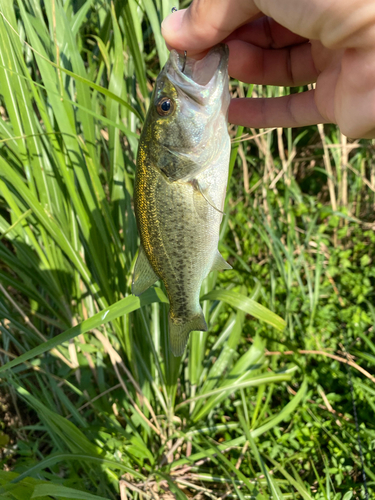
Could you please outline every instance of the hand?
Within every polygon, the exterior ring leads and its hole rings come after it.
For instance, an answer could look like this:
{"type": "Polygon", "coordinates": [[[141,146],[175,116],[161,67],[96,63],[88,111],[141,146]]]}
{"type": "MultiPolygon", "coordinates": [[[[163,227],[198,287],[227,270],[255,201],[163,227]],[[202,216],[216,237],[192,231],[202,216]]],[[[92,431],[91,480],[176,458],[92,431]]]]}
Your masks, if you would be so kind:
{"type": "Polygon", "coordinates": [[[233,123],[249,127],[295,127],[323,123],[336,123],[344,134],[353,138],[375,138],[375,2],[371,0],[194,0],[188,9],[175,12],[166,18],[162,25],[162,32],[168,46],[187,51],[189,56],[201,58],[209,47],[223,41],[229,45],[229,72],[231,76],[247,83],[284,86],[296,86],[316,82],[315,90],[278,98],[233,99],[229,109],[229,120],[233,123]]]}

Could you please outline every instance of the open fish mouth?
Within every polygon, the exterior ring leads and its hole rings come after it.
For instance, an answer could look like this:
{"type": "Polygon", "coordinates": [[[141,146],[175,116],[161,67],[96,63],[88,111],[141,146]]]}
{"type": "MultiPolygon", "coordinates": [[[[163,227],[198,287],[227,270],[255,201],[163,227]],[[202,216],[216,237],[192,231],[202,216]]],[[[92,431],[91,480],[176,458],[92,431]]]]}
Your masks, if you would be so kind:
{"type": "Polygon", "coordinates": [[[229,50],[226,44],[219,44],[211,49],[203,59],[197,60],[187,57],[185,58],[184,54],[179,54],[176,50],[172,50],[170,55],[168,67],[165,68],[168,77],[179,87],[184,87],[188,85],[195,87],[199,89],[210,87],[217,84],[220,80],[222,81],[225,77],[227,69],[229,50]]]}

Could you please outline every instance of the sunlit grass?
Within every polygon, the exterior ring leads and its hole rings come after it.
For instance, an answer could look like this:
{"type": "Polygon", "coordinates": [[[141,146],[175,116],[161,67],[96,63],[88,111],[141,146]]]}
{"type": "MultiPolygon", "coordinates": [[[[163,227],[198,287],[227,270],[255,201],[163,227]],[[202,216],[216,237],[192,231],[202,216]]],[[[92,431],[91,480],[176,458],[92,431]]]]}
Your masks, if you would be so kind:
{"type": "MultiPolygon", "coordinates": [[[[133,182],[138,139],[153,80],[168,55],[160,33],[160,20],[171,11],[170,1],[116,3],[19,1],[16,5],[0,0],[0,262],[0,316],[2,389],[18,420],[12,431],[0,426],[1,462],[16,473],[0,471],[0,495],[12,499],[21,497],[103,498],[187,498],[195,494],[205,498],[341,498],[355,488],[357,497],[361,488],[360,462],[350,400],[341,392],[347,383],[345,342],[356,359],[351,364],[357,399],[369,489],[375,481],[371,459],[375,431],[373,420],[365,417],[375,408],[374,369],[375,354],[373,293],[374,275],[368,266],[374,256],[373,218],[375,173],[369,142],[347,142],[334,127],[261,131],[233,130],[230,183],[219,248],[235,269],[208,275],[200,293],[209,331],[192,333],[186,355],[175,359],[168,350],[168,303],[161,285],[137,298],[131,295],[131,277],[139,242],[132,207],[133,182]]],[[[232,93],[278,95],[279,89],[232,84],[232,93]]]]}

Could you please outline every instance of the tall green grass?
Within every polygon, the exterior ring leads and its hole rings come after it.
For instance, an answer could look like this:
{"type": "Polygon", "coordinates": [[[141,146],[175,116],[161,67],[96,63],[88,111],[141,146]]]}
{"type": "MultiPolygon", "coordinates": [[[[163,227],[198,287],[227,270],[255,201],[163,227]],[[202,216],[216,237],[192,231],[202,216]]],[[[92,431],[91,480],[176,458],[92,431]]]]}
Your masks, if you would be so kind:
{"type": "MultiPolygon", "coordinates": [[[[353,344],[374,322],[373,309],[349,303],[347,316],[337,313],[336,301],[351,299],[332,292],[348,236],[365,225],[370,234],[371,216],[362,214],[374,203],[375,179],[368,144],[346,144],[335,128],[297,132],[279,130],[247,135],[233,130],[232,175],[219,247],[235,268],[223,274],[211,273],[202,287],[201,298],[209,331],[192,333],[186,355],[175,359],[168,350],[168,303],[161,284],[136,299],[129,288],[139,242],[132,207],[133,184],[138,137],[149,101],[152,82],[168,56],[160,31],[160,23],[173,6],[169,1],[115,2],[20,0],[14,4],[0,0],[0,232],[0,313],[2,390],[10,397],[18,422],[12,433],[2,427],[5,445],[2,461],[16,472],[0,472],[0,494],[9,499],[53,496],[59,498],[168,498],[186,498],[198,493],[203,498],[335,498],[332,493],[359,465],[352,419],[343,420],[341,453],[347,462],[335,466],[327,453],[340,446],[334,416],[327,406],[323,418],[315,390],[327,368],[323,354],[314,373],[301,350],[322,351],[341,348],[327,321],[345,322],[356,330],[348,335],[354,354],[371,372],[373,337],[364,336],[367,354],[353,344]],[[312,179],[324,185],[321,201],[305,193],[295,179],[301,165],[308,173],[312,160],[319,164],[312,179]],[[325,304],[325,295],[336,298],[334,307],[325,304]],[[323,452],[319,448],[319,435],[327,436],[323,452]],[[359,314],[357,331],[349,315],[359,314]],[[341,483],[330,477],[343,473],[341,483]]],[[[370,409],[375,405],[371,379],[355,377],[355,386],[370,409]]],[[[371,302],[373,276],[367,272],[368,285],[360,287],[363,299],[371,302]]],[[[362,433],[368,454],[375,431],[371,422],[362,433]]],[[[346,382],[339,361],[328,371],[337,375],[336,386],[346,382]]],[[[232,92],[244,92],[243,85],[232,82],[232,92]]],[[[366,462],[369,478],[375,480],[370,464],[366,462]]],[[[359,261],[366,252],[357,249],[359,261]]]]}

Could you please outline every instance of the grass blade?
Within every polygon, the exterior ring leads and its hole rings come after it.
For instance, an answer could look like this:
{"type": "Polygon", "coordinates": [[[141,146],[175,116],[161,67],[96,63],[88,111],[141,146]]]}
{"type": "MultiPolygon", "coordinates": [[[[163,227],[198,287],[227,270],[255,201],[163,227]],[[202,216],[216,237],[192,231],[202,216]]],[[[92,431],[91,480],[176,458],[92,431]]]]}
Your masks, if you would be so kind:
{"type": "Polygon", "coordinates": [[[74,338],[83,333],[87,332],[119,317],[130,313],[146,305],[156,302],[160,302],[169,303],[161,290],[156,288],[147,291],[140,297],[130,296],[123,299],[110,306],[104,310],[98,313],[89,319],[74,327],[69,329],[50,340],[23,354],[12,361],[7,363],[0,368],[0,373],[4,372],[20,364],[48,351],[57,346],[74,338]]]}
{"type": "Polygon", "coordinates": [[[227,303],[233,307],[241,310],[269,324],[278,330],[283,331],[286,325],[285,321],[277,315],[252,299],[235,292],[226,290],[213,290],[201,298],[202,301],[207,300],[221,300],[227,303]]]}

